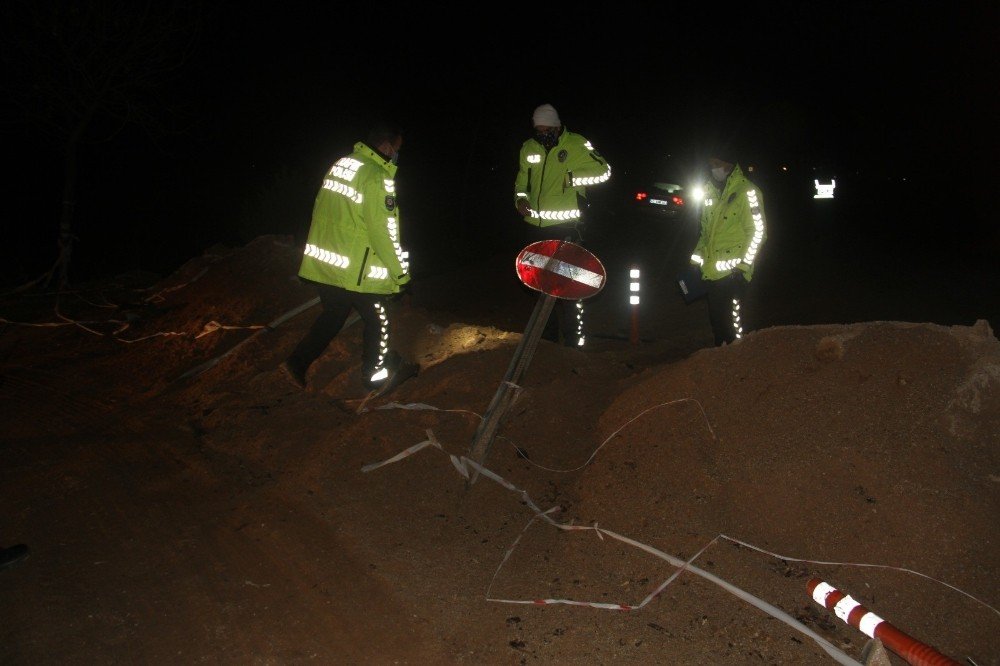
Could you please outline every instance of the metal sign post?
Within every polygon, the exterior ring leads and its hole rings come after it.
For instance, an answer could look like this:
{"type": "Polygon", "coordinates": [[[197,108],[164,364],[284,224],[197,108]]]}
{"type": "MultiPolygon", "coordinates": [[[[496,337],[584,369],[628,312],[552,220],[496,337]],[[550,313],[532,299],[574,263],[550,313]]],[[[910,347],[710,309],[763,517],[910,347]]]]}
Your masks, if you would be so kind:
{"type": "MultiPolygon", "coordinates": [[[[519,382],[531,360],[556,300],[554,296],[542,294],[537,301],[524,334],[511,360],[509,367],[476,432],[470,451],[469,458],[480,464],[484,463],[496,434],[501,419],[516,398],[520,390],[519,382]]],[[[469,486],[477,480],[479,472],[476,468],[469,479],[469,486]]]]}
{"type": "MultiPolygon", "coordinates": [[[[513,403],[520,390],[519,384],[533,356],[557,298],[581,299],[595,294],[603,287],[606,273],[599,260],[580,246],[573,244],[568,237],[563,241],[553,240],[534,243],[522,250],[514,265],[523,283],[541,293],[506,373],[477,430],[470,448],[469,458],[480,465],[484,464],[502,418],[513,403]]],[[[467,488],[478,479],[479,472],[476,468],[469,478],[467,488]]]]}

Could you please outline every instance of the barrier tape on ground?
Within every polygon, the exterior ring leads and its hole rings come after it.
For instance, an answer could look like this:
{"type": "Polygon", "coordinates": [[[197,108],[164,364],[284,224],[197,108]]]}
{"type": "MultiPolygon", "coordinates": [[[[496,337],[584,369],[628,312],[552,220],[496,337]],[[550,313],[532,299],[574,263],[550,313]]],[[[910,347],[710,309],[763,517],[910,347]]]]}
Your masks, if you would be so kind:
{"type": "MultiPolygon", "coordinates": [[[[655,409],[685,402],[693,402],[698,406],[706,425],[714,440],[716,436],[703,407],[695,398],[681,398],[654,405],[642,411],[627,421],[620,427],[613,432],[597,447],[584,463],[577,467],[568,469],[560,469],[550,468],[539,464],[522,456],[527,462],[543,470],[558,473],[566,473],[580,470],[591,462],[602,448],[630,424],[655,409]]],[[[443,409],[422,403],[410,403],[406,404],[391,402],[375,408],[377,410],[394,409],[417,410],[430,410],[446,412],[462,412],[472,414],[480,419],[484,418],[472,411],[443,409]]],[[[362,406],[357,413],[364,413],[372,410],[362,406]]],[[[521,450],[516,444],[512,444],[516,450],[521,450]]],[[[510,384],[516,389],[516,385],[510,384]]]]}
{"type": "Polygon", "coordinates": [[[417,411],[425,410],[449,413],[463,413],[472,415],[481,420],[483,417],[477,413],[470,410],[456,409],[443,409],[424,403],[406,403],[390,402],[370,409],[366,408],[358,412],[361,413],[380,410],[399,409],[417,411]]]}
{"type": "MultiPolygon", "coordinates": [[[[533,502],[527,492],[518,488],[505,479],[464,456],[460,457],[446,452],[434,436],[432,431],[427,429],[428,438],[412,446],[389,459],[363,466],[361,471],[368,472],[406,458],[423,449],[431,446],[448,455],[453,465],[464,478],[469,479],[470,468],[478,470],[479,474],[520,495],[523,501],[535,514],[529,524],[539,517],[561,530],[594,530],[599,536],[605,535],[648,552],[680,569],[659,587],[644,603],[658,594],[682,571],[689,571],[712,582],[810,638],[834,660],[846,666],[862,666],[824,638],[778,608],[695,566],[650,546],[603,528],[558,523],[548,515],[559,507],[543,511],[533,502]]],[[[600,609],[629,611],[640,609],[642,605],[612,604],[601,602],[583,602],[567,599],[500,600],[487,597],[488,601],[537,605],[550,604],[560,604],[584,606],[600,609]]],[[[714,540],[694,556],[700,555],[714,540]]],[[[499,567],[493,578],[499,574],[499,567]]]]}
{"type": "MultiPolygon", "coordinates": [[[[889,565],[865,563],[813,560],[793,557],[769,551],[728,535],[720,533],[713,541],[723,539],[761,553],[781,560],[823,565],[874,568],[893,570],[921,577],[944,586],[974,601],[1000,616],[1000,610],[969,593],[948,583],[911,569],[889,565]]],[[[657,404],[642,411],[613,432],[594,452],[583,465],[572,470],[553,470],[527,460],[532,464],[547,471],[562,472],[578,470],[590,462],[599,450],[627,426],[642,416],[657,408],[687,401],[695,402],[701,411],[709,430],[715,439],[715,434],[701,405],[697,400],[685,398],[657,404]]],[[[432,410],[446,412],[466,412],[466,410],[446,410],[422,403],[401,404],[392,402],[375,409],[399,409],[432,410]]],[[[453,463],[467,479],[464,466],[450,453],[453,463]]],[[[520,492],[495,475],[491,475],[498,482],[513,490],[520,492]]],[[[406,457],[404,454],[381,464],[387,464],[406,457]]],[[[428,436],[433,439],[433,434],[428,430],[428,436]]],[[[563,527],[560,523],[552,522],[552,524],[563,527]]],[[[439,443],[434,445],[443,451],[439,443]]],[[[467,412],[481,418],[477,413],[467,412]]]]}
{"type": "Polygon", "coordinates": [[[214,320],[205,324],[201,332],[194,337],[197,339],[221,329],[224,330],[256,330],[265,328],[265,325],[234,326],[236,325],[224,325],[214,320]]]}
{"type": "MultiPolygon", "coordinates": [[[[24,322],[9,320],[5,318],[0,318],[0,324],[7,324],[32,327],[52,327],[75,326],[99,337],[111,337],[119,342],[128,343],[133,343],[159,337],[182,336],[189,336],[191,332],[177,331],[162,331],[138,338],[128,340],[116,336],[129,327],[129,323],[116,320],[95,321],[79,320],[72,320],[56,312],[56,315],[65,321],[59,322],[24,322]],[[114,323],[122,325],[110,334],[103,333],[87,326],[89,324],[93,325],[114,323]]],[[[244,329],[253,330],[266,328],[262,325],[252,325],[246,326],[224,325],[214,320],[205,324],[200,332],[192,337],[197,339],[220,330],[239,330],[244,329]]]]}
{"type": "MultiPolygon", "coordinates": [[[[785,556],[763,549],[741,540],[720,533],[686,562],[648,545],[595,525],[589,526],[559,523],[551,518],[550,514],[558,510],[559,506],[543,511],[531,499],[527,492],[518,488],[505,479],[467,458],[446,452],[429,428],[427,439],[382,462],[365,465],[361,470],[367,472],[404,459],[430,445],[448,455],[453,465],[463,478],[468,479],[472,468],[506,488],[520,495],[523,502],[535,513],[506,552],[493,576],[487,591],[487,600],[502,603],[539,605],[562,604],[610,610],[628,611],[641,609],[661,593],[677,576],[686,571],[702,577],[809,637],[840,664],[859,664],[819,635],[783,611],[716,576],[691,564],[709,547],[723,539],[781,560],[827,565],[883,568],[913,574],[941,584],[983,605],[998,615],[1000,611],[972,595],[947,583],[913,570],[887,565],[812,560],[785,556]],[[593,530],[601,540],[604,535],[640,549],[667,562],[678,569],[637,605],[620,603],[590,602],[567,599],[542,599],[520,600],[498,599],[489,596],[494,581],[524,535],[538,517],[564,531],[593,530]]],[[[627,425],[655,408],[687,400],[683,399],[655,405],[639,413],[605,440],[602,447],[627,425]]],[[[394,403],[384,408],[406,408],[445,411],[423,403],[413,403],[407,406],[394,403]]],[[[588,462],[597,454],[595,449],[588,462]]]]}
{"type": "MultiPolygon", "coordinates": [[[[145,298],[143,302],[163,302],[165,299],[163,295],[175,291],[182,289],[195,282],[205,275],[211,266],[206,266],[194,277],[187,282],[165,288],[145,298]]],[[[218,258],[216,255],[209,255],[207,254],[203,256],[218,258]]]]}
{"type": "Polygon", "coordinates": [[[721,533],[719,537],[753,550],[781,560],[823,565],[856,567],[861,568],[875,568],[893,570],[921,577],[944,586],[974,601],[1000,616],[1000,611],[984,601],[948,583],[911,569],[888,565],[865,563],[842,562],[801,559],[778,554],[761,548],[721,533]]]}
{"type": "MultiPolygon", "coordinates": [[[[189,370],[180,376],[178,380],[196,376],[213,367],[225,358],[253,340],[262,333],[273,330],[289,319],[314,306],[320,302],[319,296],[314,298],[286,312],[276,319],[263,326],[255,326],[258,330],[253,334],[218,356],[189,370]]],[[[351,315],[340,329],[342,330],[361,318],[355,311],[351,315]]]]}
{"type": "MultiPolygon", "coordinates": [[[[676,571],[643,600],[636,605],[601,602],[587,602],[568,599],[554,598],[526,600],[517,600],[493,598],[490,595],[494,581],[525,533],[539,515],[544,517],[560,508],[554,507],[535,516],[531,519],[506,552],[492,578],[486,594],[487,600],[501,603],[543,605],[559,604],[591,607],[601,609],[629,611],[642,608],[661,593],[666,587],[684,571],[688,569],[690,564],[716,540],[708,543],[691,558],[678,567],[676,571]]],[[[576,530],[595,530],[599,538],[603,539],[602,531],[595,525],[591,527],[560,524],[550,520],[552,524],[561,529],[569,531],[576,530]]]]}
{"type": "MultiPolygon", "coordinates": [[[[37,323],[33,322],[24,322],[6,319],[7,318],[0,317],[0,324],[6,324],[31,327],[55,327],[72,326],[77,325],[78,322],[69,321],[59,322],[41,322],[37,323]]],[[[86,322],[89,323],[106,323],[104,322],[86,322]]]]}
{"type": "Polygon", "coordinates": [[[707,416],[699,401],[692,398],[680,398],[651,406],[638,413],[609,435],[595,450],[587,460],[580,466],[571,470],[563,470],[566,471],[576,471],[586,466],[608,442],[633,422],[650,412],[659,408],[686,402],[694,402],[699,408],[707,426],[712,435],[713,439],[717,439],[711,426],[707,416]]]}

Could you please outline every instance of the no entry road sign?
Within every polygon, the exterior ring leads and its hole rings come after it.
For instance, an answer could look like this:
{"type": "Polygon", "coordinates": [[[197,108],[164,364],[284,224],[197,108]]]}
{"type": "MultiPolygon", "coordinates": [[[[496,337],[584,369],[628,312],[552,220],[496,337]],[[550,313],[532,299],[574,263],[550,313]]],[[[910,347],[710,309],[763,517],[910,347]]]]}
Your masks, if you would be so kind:
{"type": "Polygon", "coordinates": [[[544,240],[530,244],[518,254],[515,264],[518,276],[525,285],[540,292],[559,298],[573,300],[580,300],[596,295],[603,287],[606,280],[606,272],[603,265],[597,257],[581,246],[564,240],[544,240]]]}

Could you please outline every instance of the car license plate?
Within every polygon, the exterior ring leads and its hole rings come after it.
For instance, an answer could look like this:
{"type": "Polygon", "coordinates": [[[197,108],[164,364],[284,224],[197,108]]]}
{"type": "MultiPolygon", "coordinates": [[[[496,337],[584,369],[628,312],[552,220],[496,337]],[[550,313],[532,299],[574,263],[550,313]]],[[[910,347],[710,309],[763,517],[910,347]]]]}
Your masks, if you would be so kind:
{"type": "Polygon", "coordinates": [[[665,206],[668,205],[668,201],[658,199],[650,198],[649,201],[650,204],[655,205],[665,206]]]}

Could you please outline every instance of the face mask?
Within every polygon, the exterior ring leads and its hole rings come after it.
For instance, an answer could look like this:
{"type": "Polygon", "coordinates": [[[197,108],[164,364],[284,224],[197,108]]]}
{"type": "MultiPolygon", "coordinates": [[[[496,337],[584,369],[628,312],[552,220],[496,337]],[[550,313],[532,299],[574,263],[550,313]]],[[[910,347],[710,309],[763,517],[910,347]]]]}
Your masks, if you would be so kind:
{"type": "Polygon", "coordinates": [[[711,168],[711,172],[714,179],[721,182],[725,180],[727,175],[725,169],[720,167],[711,168]]]}
{"type": "Polygon", "coordinates": [[[549,149],[553,148],[558,142],[559,135],[558,130],[555,129],[543,132],[536,131],[534,137],[544,148],[549,149]]]}

